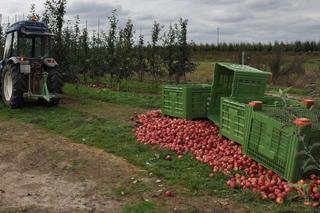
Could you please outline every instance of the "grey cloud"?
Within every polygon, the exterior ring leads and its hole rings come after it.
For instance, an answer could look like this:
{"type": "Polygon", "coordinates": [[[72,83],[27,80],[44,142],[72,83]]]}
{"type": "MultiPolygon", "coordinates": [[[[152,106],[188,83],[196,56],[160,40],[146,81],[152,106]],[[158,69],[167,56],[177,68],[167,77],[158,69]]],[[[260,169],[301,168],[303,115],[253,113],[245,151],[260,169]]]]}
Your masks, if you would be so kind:
{"type": "Polygon", "coordinates": [[[293,1],[287,0],[258,0],[260,1],[253,0],[249,0],[243,5],[245,5],[250,9],[258,11],[263,10],[273,10],[288,9],[292,7],[293,5],[293,1]]]}
{"type": "Polygon", "coordinates": [[[154,19],[154,16],[152,15],[139,15],[141,16],[136,16],[135,19],[137,21],[146,21],[151,22],[149,21],[154,19]]]}
{"type": "Polygon", "coordinates": [[[121,5],[114,5],[107,2],[101,3],[103,2],[87,1],[76,1],[68,5],[67,13],[70,14],[78,15],[91,16],[96,16],[101,15],[105,16],[111,14],[112,10],[117,9],[118,13],[121,15],[128,15],[129,13],[123,9],[121,5]]]}
{"type": "Polygon", "coordinates": [[[82,1],[78,1],[72,2],[68,4],[66,16],[68,20],[73,20],[76,15],[79,15],[82,24],[83,26],[86,20],[89,28],[95,28],[97,27],[98,19],[100,19],[100,22],[101,26],[106,25],[107,19],[111,14],[114,9],[116,9],[118,14],[121,19],[125,18],[129,16],[129,12],[123,9],[121,5],[114,5],[110,3],[106,2],[87,1],[83,0],[82,1]]]}
{"type": "MultiPolygon", "coordinates": [[[[320,1],[316,0],[210,0],[120,0],[116,1],[106,0],[69,0],[69,2],[66,16],[66,20],[73,20],[76,15],[80,15],[82,28],[87,20],[90,31],[97,29],[98,20],[100,17],[100,29],[106,31],[108,30],[107,18],[113,9],[117,9],[121,20],[120,25],[123,26],[129,16],[133,21],[137,34],[141,31],[145,36],[146,40],[150,40],[150,34],[154,20],[158,21],[167,28],[169,24],[176,22],[180,16],[189,19],[189,39],[198,42],[215,42],[216,38],[216,29],[219,25],[221,32],[221,42],[257,41],[266,42],[277,40],[289,41],[310,39],[315,40],[319,40],[320,36],[320,15],[318,11],[320,7],[320,1]]],[[[21,5],[19,0],[0,0],[3,4],[8,6],[0,8],[0,13],[4,14],[4,20],[8,15],[21,14],[22,13],[27,14],[29,10],[29,6],[21,5]]],[[[31,0],[41,11],[42,0],[31,0]]]]}

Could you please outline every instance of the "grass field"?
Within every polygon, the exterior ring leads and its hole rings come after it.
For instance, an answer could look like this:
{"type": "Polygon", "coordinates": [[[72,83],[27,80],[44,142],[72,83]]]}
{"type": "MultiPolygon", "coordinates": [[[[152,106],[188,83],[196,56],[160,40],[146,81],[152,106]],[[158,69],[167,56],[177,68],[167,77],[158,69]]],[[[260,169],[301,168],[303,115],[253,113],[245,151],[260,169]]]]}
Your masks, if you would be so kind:
{"type": "MultiPolygon", "coordinates": [[[[65,89],[67,94],[77,97],[83,98],[78,105],[66,104],[53,108],[48,108],[32,105],[23,109],[11,110],[1,104],[0,107],[0,116],[9,119],[16,119],[21,122],[33,124],[38,127],[45,128],[76,142],[96,147],[121,157],[133,164],[160,178],[165,179],[167,183],[173,186],[182,186],[188,189],[184,196],[194,196],[211,195],[232,200],[241,206],[251,209],[252,212],[308,212],[308,208],[304,207],[301,201],[277,205],[271,202],[260,200],[257,195],[248,191],[234,190],[229,189],[226,184],[227,178],[222,174],[218,174],[212,179],[208,175],[211,171],[211,167],[200,163],[191,156],[187,154],[182,160],[174,157],[173,161],[167,161],[161,160],[167,154],[176,155],[169,151],[141,144],[136,142],[133,132],[133,125],[122,119],[126,115],[129,117],[133,115],[133,110],[129,106],[133,105],[142,109],[142,111],[151,108],[158,107],[158,104],[145,105],[141,104],[150,99],[149,95],[132,95],[128,93],[116,95],[116,92],[100,93],[91,88],[81,87],[77,93],[73,85],[66,85],[65,89]],[[123,116],[118,118],[109,119],[108,115],[93,113],[85,109],[93,109],[106,107],[98,101],[116,103],[117,111],[121,111],[123,116]],[[107,94],[113,94],[114,98],[107,98],[107,94]]],[[[151,202],[143,202],[135,205],[129,205],[124,208],[124,212],[138,212],[134,210],[143,209],[143,212],[156,212],[156,205],[151,202]]]]}

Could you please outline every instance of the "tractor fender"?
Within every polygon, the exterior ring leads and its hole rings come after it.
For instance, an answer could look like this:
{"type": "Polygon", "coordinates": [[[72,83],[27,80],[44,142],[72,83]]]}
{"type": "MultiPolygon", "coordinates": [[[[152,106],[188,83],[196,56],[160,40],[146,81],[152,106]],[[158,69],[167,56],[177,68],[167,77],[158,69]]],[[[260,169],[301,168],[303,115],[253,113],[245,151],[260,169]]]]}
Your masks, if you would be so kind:
{"type": "Polygon", "coordinates": [[[50,58],[45,58],[43,61],[44,64],[48,67],[54,67],[58,66],[58,63],[54,60],[56,59],[50,58]]]}
{"type": "Polygon", "coordinates": [[[18,64],[21,62],[17,57],[12,57],[8,59],[6,63],[9,64],[9,63],[18,64]]]}
{"type": "Polygon", "coordinates": [[[6,64],[9,64],[18,65],[20,69],[20,72],[24,74],[29,74],[31,72],[31,68],[30,63],[28,60],[25,60],[21,57],[13,57],[9,58],[6,62],[6,64]]]}

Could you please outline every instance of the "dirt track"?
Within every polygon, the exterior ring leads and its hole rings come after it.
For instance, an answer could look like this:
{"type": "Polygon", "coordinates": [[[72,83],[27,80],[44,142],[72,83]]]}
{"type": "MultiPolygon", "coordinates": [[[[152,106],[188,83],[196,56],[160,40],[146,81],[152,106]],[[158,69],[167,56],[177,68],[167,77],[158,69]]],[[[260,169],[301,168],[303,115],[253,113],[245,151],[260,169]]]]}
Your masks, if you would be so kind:
{"type": "Polygon", "coordinates": [[[145,172],[138,169],[121,158],[92,147],[75,143],[51,132],[28,125],[22,124],[14,120],[6,121],[0,119],[0,206],[0,210],[11,210],[25,212],[121,212],[124,206],[150,200],[156,202],[158,210],[156,212],[185,212],[190,209],[196,212],[230,212],[230,209],[234,209],[232,212],[243,212],[244,210],[233,207],[229,201],[208,196],[196,197],[187,196],[184,189],[179,187],[173,189],[178,195],[172,198],[165,198],[161,192],[167,188],[164,180],[160,183],[156,183],[156,179],[145,172]]]}

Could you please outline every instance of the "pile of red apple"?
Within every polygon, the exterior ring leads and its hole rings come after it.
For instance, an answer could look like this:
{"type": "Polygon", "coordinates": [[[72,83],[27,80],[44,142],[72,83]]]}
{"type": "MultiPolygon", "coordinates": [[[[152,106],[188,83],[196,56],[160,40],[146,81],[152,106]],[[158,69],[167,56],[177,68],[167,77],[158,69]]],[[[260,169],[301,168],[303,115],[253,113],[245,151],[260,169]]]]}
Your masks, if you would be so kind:
{"type": "Polygon", "coordinates": [[[290,193],[300,194],[301,196],[311,198],[304,204],[316,207],[319,206],[320,196],[320,181],[317,177],[313,176],[307,181],[302,180],[297,184],[290,184],[272,171],[267,169],[242,153],[242,147],[238,144],[232,141],[219,136],[219,128],[212,123],[204,120],[194,121],[167,117],[163,115],[160,110],[154,110],[138,116],[137,121],[139,125],[135,130],[135,134],[139,142],[146,144],[158,145],[161,147],[175,151],[180,156],[187,152],[191,152],[197,160],[212,166],[212,172],[222,172],[230,177],[227,183],[230,188],[240,188],[260,193],[262,199],[266,199],[273,200],[280,204],[283,203],[290,193]],[[308,190],[307,195],[302,189],[307,185],[308,190]],[[242,176],[236,171],[241,171],[242,176]]]}

